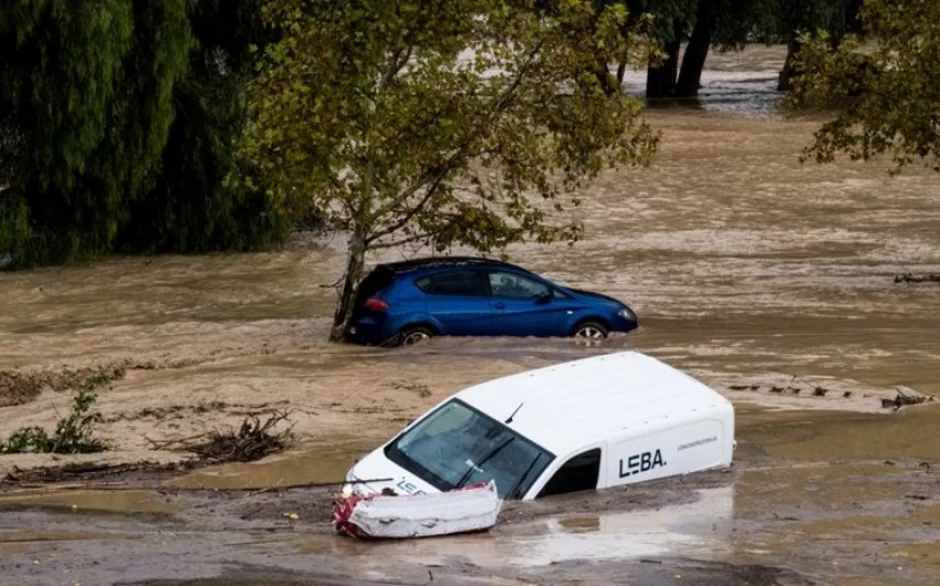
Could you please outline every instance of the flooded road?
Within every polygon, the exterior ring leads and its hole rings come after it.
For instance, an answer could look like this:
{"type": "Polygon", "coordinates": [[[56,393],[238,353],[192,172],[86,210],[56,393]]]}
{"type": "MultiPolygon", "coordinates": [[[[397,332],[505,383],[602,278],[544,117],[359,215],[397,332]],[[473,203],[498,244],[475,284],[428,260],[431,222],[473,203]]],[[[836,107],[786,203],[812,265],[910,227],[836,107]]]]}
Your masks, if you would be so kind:
{"type": "MultiPolygon", "coordinates": [[[[0,275],[0,437],[26,425],[51,426],[67,408],[70,390],[95,373],[113,380],[99,394],[100,434],[114,448],[106,454],[70,457],[66,461],[175,461],[181,454],[153,449],[152,441],[186,437],[240,423],[247,413],[290,408],[299,442],[293,450],[252,464],[229,465],[166,478],[165,491],[21,492],[0,496],[0,584],[104,584],[162,579],[246,578],[260,584],[303,581],[428,583],[429,570],[437,583],[562,583],[839,584],[940,584],[940,408],[929,406],[892,411],[881,406],[901,386],[940,396],[940,285],[894,283],[896,273],[940,273],[940,176],[916,169],[892,179],[881,164],[800,165],[797,158],[819,121],[780,119],[771,80],[784,56],[778,47],[710,57],[703,98],[696,109],[657,103],[648,117],[665,135],[653,167],[605,173],[583,198],[584,240],[573,247],[522,245],[510,249],[511,260],[559,281],[625,299],[639,314],[641,329],[592,349],[561,340],[499,339],[441,340],[397,351],[326,345],[334,284],[343,269],[341,236],[315,246],[262,254],[113,259],[94,265],[0,275]],[[733,399],[738,411],[738,448],[734,472],[667,487],[509,508],[494,534],[377,547],[330,536],[327,492],[213,493],[211,489],[268,487],[339,479],[355,459],[439,400],[469,384],[520,370],[620,348],[641,350],[688,371],[733,399]]],[[[0,477],[14,469],[63,463],[45,455],[0,456],[0,477]]],[[[422,252],[397,250],[374,262],[422,252]]]]}

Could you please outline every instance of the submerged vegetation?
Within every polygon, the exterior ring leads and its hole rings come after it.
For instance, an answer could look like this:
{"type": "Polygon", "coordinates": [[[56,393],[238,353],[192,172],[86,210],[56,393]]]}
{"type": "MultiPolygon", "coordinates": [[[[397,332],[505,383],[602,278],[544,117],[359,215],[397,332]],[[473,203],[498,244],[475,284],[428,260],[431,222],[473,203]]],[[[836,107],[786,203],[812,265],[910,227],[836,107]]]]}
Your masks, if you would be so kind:
{"type": "Polygon", "coordinates": [[[69,414],[60,420],[51,434],[41,427],[28,427],[17,430],[4,440],[0,441],[0,454],[35,453],[76,454],[101,452],[106,450],[106,445],[99,439],[94,437],[94,426],[101,421],[101,414],[93,409],[97,396],[94,389],[100,382],[91,381],[74,396],[69,414]]]}

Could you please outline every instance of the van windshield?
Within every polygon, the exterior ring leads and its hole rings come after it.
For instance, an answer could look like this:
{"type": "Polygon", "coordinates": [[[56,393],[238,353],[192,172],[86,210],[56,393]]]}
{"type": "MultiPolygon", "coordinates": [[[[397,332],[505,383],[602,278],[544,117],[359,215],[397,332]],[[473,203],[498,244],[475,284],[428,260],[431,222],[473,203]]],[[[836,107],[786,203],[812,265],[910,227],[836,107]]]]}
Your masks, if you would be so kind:
{"type": "Polygon", "coordinates": [[[386,447],[385,454],[392,461],[440,490],[444,491],[494,479],[500,498],[508,499],[521,498],[554,458],[553,454],[518,434],[509,427],[455,398],[443,405],[386,447]]]}

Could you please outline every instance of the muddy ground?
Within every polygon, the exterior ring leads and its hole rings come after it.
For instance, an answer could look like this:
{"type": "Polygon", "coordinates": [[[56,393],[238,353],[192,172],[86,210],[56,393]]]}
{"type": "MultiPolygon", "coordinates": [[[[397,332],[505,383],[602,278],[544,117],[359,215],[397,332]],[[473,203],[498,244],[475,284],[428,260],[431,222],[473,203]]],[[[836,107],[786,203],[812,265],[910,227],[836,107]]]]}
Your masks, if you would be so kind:
{"type": "MultiPolygon", "coordinates": [[[[342,270],[342,236],[265,254],[113,259],[86,267],[54,268],[0,276],[0,437],[28,424],[50,427],[67,408],[72,391],[92,377],[104,377],[97,406],[104,418],[97,432],[112,448],[103,454],[61,457],[30,455],[0,456],[0,474],[35,482],[37,469],[49,466],[151,462],[166,469],[93,478],[97,482],[123,482],[122,490],[27,489],[8,484],[0,498],[0,584],[103,584],[226,578],[217,583],[433,583],[832,584],[857,586],[940,583],[940,407],[884,407],[899,391],[940,397],[940,285],[895,280],[895,275],[940,273],[940,179],[921,169],[890,179],[881,163],[814,166],[796,160],[819,120],[784,120],[774,112],[773,80],[783,55],[779,47],[711,57],[699,107],[663,103],[648,115],[665,136],[654,167],[605,173],[584,199],[585,240],[574,247],[526,245],[510,249],[511,259],[566,284],[605,292],[629,302],[640,316],[641,330],[592,349],[561,340],[447,339],[398,351],[326,345],[334,283],[342,270]],[[353,461],[434,403],[469,384],[524,369],[619,349],[639,349],[688,371],[735,401],[739,442],[734,471],[643,488],[508,507],[492,535],[381,545],[355,543],[329,534],[329,490],[273,491],[278,486],[340,479],[353,461]],[[290,408],[298,441],[290,451],[255,462],[189,470],[173,469],[186,454],[154,448],[154,444],[240,424],[245,414],[290,408]]],[[[384,260],[414,254],[411,250],[389,253],[384,260]]]]}

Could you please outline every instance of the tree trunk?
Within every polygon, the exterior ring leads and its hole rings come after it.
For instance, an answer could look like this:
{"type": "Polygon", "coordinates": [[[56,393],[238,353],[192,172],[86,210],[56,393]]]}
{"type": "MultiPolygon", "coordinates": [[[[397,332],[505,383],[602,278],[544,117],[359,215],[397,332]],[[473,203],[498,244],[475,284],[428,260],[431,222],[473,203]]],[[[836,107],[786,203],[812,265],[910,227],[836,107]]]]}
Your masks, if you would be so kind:
{"type": "Polygon", "coordinates": [[[366,249],[365,238],[358,234],[354,234],[349,244],[346,269],[343,279],[343,285],[334,316],[333,326],[330,335],[330,341],[338,342],[347,341],[352,321],[359,284],[362,279],[364,270],[366,249]]]}
{"type": "Polygon", "coordinates": [[[610,74],[608,63],[599,59],[595,66],[595,76],[606,96],[612,96],[622,93],[622,87],[615,86],[612,82],[612,78],[610,74]]]}
{"type": "Polygon", "coordinates": [[[678,57],[680,49],[681,41],[677,34],[675,41],[666,44],[663,48],[667,55],[665,59],[658,65],[649,65],[647,73],[647,79],[646,98],[660,98],[672,96],[674,92],[678,67],[678,57]]]}
{"type": "Polygon", "coordinates": [[[789,91],[792,85],[793,78],[798,74],[794,68],[794,60],[796,55],[800,49],[800,42],[796,39],[792,39],[788,45],[788,52],[784,66],[779,76],[777,90],[783,92],[789,91]]]}
{"type": "Polygon", "coordinates": [[[693,97],[698,95],[702,72],[709,52],[714,24],[712,5],[714,0],[699,0],[696,17],[696,22],[684,55],[675,91],[676,97],[693,97]]]}
{"type": "Polygon", "coordinates": [[[616,75],[617,83],[618,81],[618,86],[622,88],[625,76],[627,65],[626,63],[620,63],[617,68],[616,75]]]}

